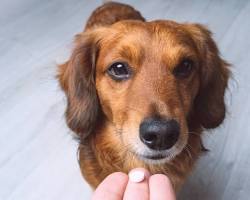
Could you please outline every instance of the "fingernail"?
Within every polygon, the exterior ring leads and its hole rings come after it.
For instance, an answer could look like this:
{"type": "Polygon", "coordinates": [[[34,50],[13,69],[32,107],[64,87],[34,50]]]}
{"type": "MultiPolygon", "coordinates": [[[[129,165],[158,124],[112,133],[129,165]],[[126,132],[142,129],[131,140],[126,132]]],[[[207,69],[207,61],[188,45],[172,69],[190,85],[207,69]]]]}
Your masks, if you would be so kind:
{"type": "Polygon", "coordinates": [[[145,178],[145,173],[143,171],[135,170],[133,172],[132,170],[129,174],[129,180],[132,182],[137,183],[142,182],[145,178]]]}

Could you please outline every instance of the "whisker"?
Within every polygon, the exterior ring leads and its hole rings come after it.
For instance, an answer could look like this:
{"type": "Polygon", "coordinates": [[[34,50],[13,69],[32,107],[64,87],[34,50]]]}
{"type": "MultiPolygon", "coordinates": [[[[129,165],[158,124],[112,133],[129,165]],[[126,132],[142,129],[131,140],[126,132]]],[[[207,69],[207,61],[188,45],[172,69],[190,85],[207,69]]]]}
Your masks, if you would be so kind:
{"type": "Polygon", "coordinates": [[[187,146],[184,148],[188,155],[191,160],[193,159],[192,155],[189,149],[188,150],[188,146],[187,146]]]}
{"type": "Polygon", "coordinates": [[[187,133],[199,136],[201,135],[199,133],[190,131],[190,132],[187,133]]]}
{"type": "Polygon", "coordinates": [[[197,133],[193,132],[187,132],[183,134],[186,135],[191,135],[199,137],[201,137],[201,135],[197,133]]]}
{"type": "Polygon", "coordinates": [[[195,151],[191,145],[189,144],[187,144],[187,147],[191,148],[189,149],[191,152],[191,154],[193,150],[195,153],[195,151]]]}

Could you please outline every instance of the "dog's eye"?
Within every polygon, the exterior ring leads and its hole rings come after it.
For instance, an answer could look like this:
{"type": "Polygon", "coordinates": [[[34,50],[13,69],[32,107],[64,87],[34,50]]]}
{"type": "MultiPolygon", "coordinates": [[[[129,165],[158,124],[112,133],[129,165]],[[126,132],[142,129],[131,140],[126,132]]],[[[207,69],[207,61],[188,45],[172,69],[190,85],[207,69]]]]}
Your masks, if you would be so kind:
{"type": "Polygon", "coordinates": [[[116,62],[116,63],[111,64],[107,70],[107,72],[111,78],[115,80],[120,81],[128,79],[131,75],[131,71],[127,63],[120,62],[116,62]]]}
{"type": "Polygon", "coordinates": [[[182,62],[177,65],[173,72],[174,75],[178,78],[186,78],[190,75],[193,70],[194,66],[194,62],[192,60],[188,59],[184,59],[182,62]]]}

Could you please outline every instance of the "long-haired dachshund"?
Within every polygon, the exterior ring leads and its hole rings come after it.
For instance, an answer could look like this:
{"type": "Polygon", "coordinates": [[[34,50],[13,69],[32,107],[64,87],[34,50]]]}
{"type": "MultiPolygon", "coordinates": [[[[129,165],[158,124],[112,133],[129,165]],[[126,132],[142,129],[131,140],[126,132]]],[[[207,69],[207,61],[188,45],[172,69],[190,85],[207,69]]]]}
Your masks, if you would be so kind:
{"type": "Polygon", "coordinates": [[[116,171],[129,172],[132,168],[139,167],[147,168],[152,174],[159,173],[167,174],[171,180],[176,190],[180,187],[189,172],[202,151],[201,133],[203,129],[215,128],[221,124],[225,116],[225,110],[224,95],[230,74],[229,65],[220,57],[219,52],[210,32],[204,26],[197,24],[179,23],[167,20],[159,20],[148,22],[131,6],[119,3],[109,2],[96,9],[89,18],[84,31],[76,36],[74,49],[70,58],[67,62],[59,66],[58,73],[59,82],[67,98],[66,120],[68,125],[80,138],[79,152],[79,160],[82,173],[90,185],[94,188],[109,174],[116,171]]]}

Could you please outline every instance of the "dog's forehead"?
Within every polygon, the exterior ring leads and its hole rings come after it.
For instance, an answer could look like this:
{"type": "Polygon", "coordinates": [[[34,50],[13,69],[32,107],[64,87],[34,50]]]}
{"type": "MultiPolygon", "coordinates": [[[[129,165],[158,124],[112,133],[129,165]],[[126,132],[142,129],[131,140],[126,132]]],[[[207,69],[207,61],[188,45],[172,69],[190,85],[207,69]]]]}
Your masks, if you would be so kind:
{"type": "Polygon", "coordinates": [[[159,60],[163,58],[170,61],[174,59],[178,60],[180,56],[191,55],[194,51],[192,50],[194,46],[187,32],[183,27],[183,25],[172,21],[161,20],[149,22],[142,22],[134,20],[125,20],[117,23],[111,26],[108,31],[108,36],[103,40],[103,44],[101,50],[105,63],[111,62],[109,60],[114,60],[118,57],[124,58],[124,56],[128,60],[132,60],[139,65],[145,58],[155,60],[159,60]]]}
{"type": "Polygon", "coordinates": [[[135,20],[126,20],[116,23],[111,26],[110,32],[114,36],[110,37],[116,40],[124,40],[131,44],[138,44],[151,45],[155,44],[156,45],[166,45],[170,47],[179,45],[180,46],[193,46],[194,43],[190,34],[185,27],[185,24],[181,24],[173,21],[167,20],[159,20],[147,22],[143,22],[135,20]]]}

